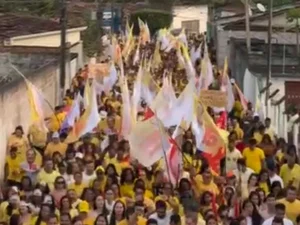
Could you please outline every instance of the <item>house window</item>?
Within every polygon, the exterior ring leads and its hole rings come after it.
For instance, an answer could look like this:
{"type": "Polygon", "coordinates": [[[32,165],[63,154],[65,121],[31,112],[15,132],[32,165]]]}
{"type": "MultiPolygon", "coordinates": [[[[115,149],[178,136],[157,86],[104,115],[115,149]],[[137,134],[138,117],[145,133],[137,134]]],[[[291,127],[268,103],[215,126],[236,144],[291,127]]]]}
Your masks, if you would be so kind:
{"type": "Polygon", "coordinates": [[[185,29],[188,34],[196,33],[197,35],[199,32],[199,27],[200,29],[199,25],[199,23],[200,25],[199,20],[191,20],[187,21],[182,21],[182,25],[181,25],[183,29],[185,29]]]}

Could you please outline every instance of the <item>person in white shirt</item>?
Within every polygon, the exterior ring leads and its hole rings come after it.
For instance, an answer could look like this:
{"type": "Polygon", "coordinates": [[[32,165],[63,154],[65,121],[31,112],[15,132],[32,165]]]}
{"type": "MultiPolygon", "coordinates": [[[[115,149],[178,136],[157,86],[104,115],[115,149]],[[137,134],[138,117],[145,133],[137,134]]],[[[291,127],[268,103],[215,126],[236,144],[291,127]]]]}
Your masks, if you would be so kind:
{"type": "Polygon", "coordinates": [[[241,152],[237,149],[235,147],[235,141],[229,139],[228,146],[226,150],[226,173],[227,173],[236,169],[237,169],[237,163],[238,159],[242,158],[242,156],[241,152]]]}
{"type": "Polygon", "coordinates": [[[87,161],[85,167],[85,172],[84,170],[82,174],[83,180],[83,182],[88,185],[90,184],[90,182],[96,178],[95,167],[95,163],[92,161],[87,161]]]}
{"type": "Polygon", "coordinates": [[[278,175],[276,173],[276,167],[274,162],[269,162],[267,165],[269,173],[269,178],[271,185],[276,181],[278,181],[281,185],[282,188],[284,188],[284,186],[282,178],[278,175]]]}
{"type": "Polygon", "coordinates": [[[273,225],[273,223],[274,219],[278,219],[283,221],[283,225],[293,225],[293,222],[290,220],[286,218],[285,217],[286,209],[285,205],[281,203],[277,203],[275,206],[275,216],[268,219],[264,221],[265,222],[261,225],[273,225]]]}
{"type": "Polygon", "coordinates": [[[246,166],[246,164],[245,159],[241,158],[237,160],[237,169],[233,170],[233,172],[237,179],[237,182],[241,182],[241,186],[243,187],[247,187],[249,178],[250,178],[250,175],[254,173],[254,171],[246,166]]]}
{"type": "Polygon", "coordinates": [[[150,219],[154,219],[156,220],[158,225],[166,225],[170,223],[170,220],[172,213],[173,215],[172,211],[167,211],[167,206],[165,202],[161,200],[158,200],[155,205],[156,211],[156,212],[149,216],[150,219]]]}

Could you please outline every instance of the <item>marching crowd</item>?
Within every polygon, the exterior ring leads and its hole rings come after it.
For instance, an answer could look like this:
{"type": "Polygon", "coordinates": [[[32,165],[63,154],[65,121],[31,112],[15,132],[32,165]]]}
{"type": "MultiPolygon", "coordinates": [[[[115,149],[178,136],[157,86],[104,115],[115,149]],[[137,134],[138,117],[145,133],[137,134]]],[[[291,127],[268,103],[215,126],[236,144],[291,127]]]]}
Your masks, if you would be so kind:
{"type": "MultiPolygon", "coordinates": [[[[24,131],[21,125],[16,127],[8,140],[4,183],[1,189],[0,224],[17,225],[171,225],[300,225],[300,179],[299,150],[282,138],[277,136],[269,118],[262,121],[249,101],[246,111],[241,105],[241,101],[236,93],[233,109],[228,114],[227,125],[228,137],[225,156],[220,162],[220,173],[213,171],[208,161],[202,154],[201,149],[196,149],[195,138],[190,128],[185,132],[181,149],[184,174],[174,185],[164,176],[162,162],[159,161],[150,167],[144,167],[130,157],[130,146],[128,141],[118,137],[122,119],[121,111],[122,101],[118,84],[107,94],[103,93],[98,96],[98,106],[102,119],[92,133],[88,133],[73,143],[67,143],[66,140],[69,130],[61,130],[62,123],[77,93],[84,95],[85,84],[88,80],[88,66],[84,66],[73,79],[71,88],[66,93],[63,105],[55,107],[53,115],[47,118],[49,133],[42,132],[35,124],[31,125],[28,131],[24,131]],[[105,137],[109,137],[109,144],[103,145],[105,137]]],[[[164,70],[172,71],[172,82],[177,96],[188,83],[184,68],[179,67],[176,51],[161,52],[162,61],[160,66],[152,69],[152,77],[160,87],[164,70]]],[[[125,74],[128,78],[129,88],[131,90],[138,68],[132,63],[133,57],[129,58],[124,66],[125,74]]],[[[155,44],[148,43],[141,48],[141,53],[150,57],[155,50],[155,44]]],[[[216,89],[220,88],[221,73],[215,67],[214,72],[215,81],[210,87],[216,89]]],[[[189,45],[199,45],[204,36],[194,36],[189,39],[189,45]]],[[[215,64],[213,46],[209,46],[211,62],[215,64]]],[[[195,64],[195,70],[199,76],[201,60],[199,58],[195,64]]],[[[147,108],[143,103],[138,113],[142,118],[147,108]]],[[[210,109],[209,113],[214,120],[219,117],[219,113],[210,109]]],[[[81,105],[82,114],[85,108],[81,105]]]]}

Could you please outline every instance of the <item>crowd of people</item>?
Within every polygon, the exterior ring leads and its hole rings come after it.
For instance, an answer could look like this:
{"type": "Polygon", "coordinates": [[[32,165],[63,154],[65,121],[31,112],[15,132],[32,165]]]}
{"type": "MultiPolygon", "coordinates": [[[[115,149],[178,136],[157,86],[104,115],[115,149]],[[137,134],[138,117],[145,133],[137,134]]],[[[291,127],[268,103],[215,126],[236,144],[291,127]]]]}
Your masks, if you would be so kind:
{"type": "MultiPolygon", "coordinates": [[[[87,65],[73,78],[71,89],[66,92],[63,105],[55,107],[55,111],[51,117],[47,118],[49,133],[42,132],[35,124],[31,125],[28,131],[24,131],[21,125],[17,127],[8,140],[4,183],[1,190],[0,224],[15,225],[132,225],[232,225],[300,225],[300,176],[299,153],[295,146],[288,143],[282,138],[277,136],[269,118],[262,121],[253,108],[252,104],[248,102],[248,109],[244,110],[237,94],[232,111],[228,112],[227,131],[229,132],[225,157],[220,161],[221,169],[220,174],[213,171],[200,149],[196,149],[196,142],[191,128],[185,132],[181,149],[185,175],[178,180],[177,185],[173,185],[164,175],[161,160],[147,168],[142,166],[135,160],[130,157],[130,143],[118,136],[122,118],[121,112],[122,100],[118,83],[114,87],[109,94],[102,93],[98,98],[98,106],[102,119],[93,132],[85,135],[73,143],[65,143],[69,130],[61,130],[63,121],[77,93],[84,95],[85,84],[89,79],[87,65]],[[104,147],[103,141],[108,135],[110,143],[104,147]]],[[[176,51],[160,52],[162,61],[158,67],[152,69],[151,73],[158,86],[162,84],[162,77],[165,70],[172,72],[172,83],[177,94],[181,92],[188,82],[185,70],[179,66],[176,51]]],[[[124,69],[131,90],[139,67],[133,64],[134,53],[125,63],[124,69]]],[[[141,54],[151,57],[155,49],[155,43],[148,43],[140,48],[141,54]]],[[[193,36],[188,39],[190,46],[198,46],[204,40],[204,36],[193,36]]],[[[214,73],[215,80],[211,88],[220,89],[221,73],[215,68],[214,73]]],[[[195,66],[196,73],[200,74],[201,59],[197,59],[195,66]]],[[[211,61],[215,64],[213,46],[209,45],[211,61]]],[[[215,120],[219,114],[210,109],[210,114],[215,120]]],[[[143,116],[146,105],[142,104],[139,115],[143,116]]],[[[81,105],[82,114],[85,108],[81,105]]]]}

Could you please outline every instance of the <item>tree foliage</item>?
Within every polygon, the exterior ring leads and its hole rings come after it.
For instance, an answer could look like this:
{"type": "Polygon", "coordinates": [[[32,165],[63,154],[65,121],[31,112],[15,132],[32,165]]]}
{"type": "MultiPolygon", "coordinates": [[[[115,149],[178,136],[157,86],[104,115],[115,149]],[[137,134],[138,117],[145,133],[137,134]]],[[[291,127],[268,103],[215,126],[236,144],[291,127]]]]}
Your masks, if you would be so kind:
{"type": "Polygon", "coordinates": [[[11,12],[16,13],[20,12],[29,13],[27,14],[38,16],[50,18],[55,16],[59,14],[60,4],[59,0],[42,0],[38,1],[20,0],[0,0],[0,11],[3,12],[11,12]]]}
{"type": "Polygon", "coordinates": [[[87,20],[87,28],[84,32],[83,35],[83,46],[85,54],[89,57],[92,57],[99,54],[101,51],[101,39],[100,37],[101,31],[97,22],[98,21],[87,20]]]}
{"type": "Polygon", "coordinates": [[[168,27],[171,25],[173,16],[172,17],[172,13],[166,13],[151,11],[143,10],[145,11],[140,11],[131,15],[130,19],[130,23],[133,24],[134,24],[134,34],[138,34],[139,32],[138,18],[139,18],[147,23],[151,34],[157,33],[155,32],[159,30],[159,29],[168,27]]]}

